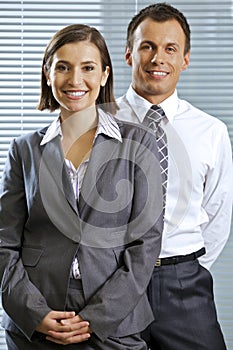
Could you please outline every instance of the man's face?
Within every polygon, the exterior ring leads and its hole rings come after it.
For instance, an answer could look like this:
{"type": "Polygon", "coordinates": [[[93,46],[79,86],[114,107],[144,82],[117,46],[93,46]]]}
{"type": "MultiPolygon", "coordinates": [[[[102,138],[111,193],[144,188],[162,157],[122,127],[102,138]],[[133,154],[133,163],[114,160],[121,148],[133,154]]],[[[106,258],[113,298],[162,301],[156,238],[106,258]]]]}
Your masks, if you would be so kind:
{"type": "Polygon", "coordinates": [[[137,93],[149,101],[154,104],[158,104],[171,95],[174,91],[180,76],[181,71],[185,70],[189,63],[190,52],[184,55],[185,43],[185,35],[179,23],[175,20],[170,20],[163,22],[158,22],[147,17],[137,28],[133,35],[133,47],[131,52],[128,47],[126,53],[126,61],[132,68],[132,86],[137,93]]]}

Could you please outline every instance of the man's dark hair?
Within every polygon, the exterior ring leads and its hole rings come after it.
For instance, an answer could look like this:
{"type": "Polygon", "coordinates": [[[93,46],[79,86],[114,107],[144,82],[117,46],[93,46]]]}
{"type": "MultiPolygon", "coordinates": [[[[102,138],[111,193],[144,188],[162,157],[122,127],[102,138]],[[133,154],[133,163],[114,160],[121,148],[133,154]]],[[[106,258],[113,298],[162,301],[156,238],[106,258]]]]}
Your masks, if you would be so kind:
{"type": "Polygon", "coordinates": [[[185,35],[185,46],[184,55],[190,50],[190,28],[186,18],[180,11],[169,4],[165,3],[155,3],[157,4],[150,5],[146,7],[133,17],[128,26],[127,33],[127,45],[130,50],[133,50],[134,33],[137,28],[140,24],[142,22],[147,18],[151,19],[158,22],[164,22],[170,20],[174,20],[178,21],[182,28],[185,35]]]}

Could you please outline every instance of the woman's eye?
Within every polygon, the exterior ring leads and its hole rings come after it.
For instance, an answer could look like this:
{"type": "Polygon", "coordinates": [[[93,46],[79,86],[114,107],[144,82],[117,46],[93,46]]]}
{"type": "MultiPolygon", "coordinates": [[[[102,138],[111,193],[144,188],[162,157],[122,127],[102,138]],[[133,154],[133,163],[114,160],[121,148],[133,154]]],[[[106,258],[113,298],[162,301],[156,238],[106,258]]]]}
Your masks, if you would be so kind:
{"type": "Polygon", "coordinates": [[[68,71],[68,67],[66,65],[60,64],[61,65],[57,65],[56,69],[58,70],[56,71],[65,72],[63,71],[68,71]]]}

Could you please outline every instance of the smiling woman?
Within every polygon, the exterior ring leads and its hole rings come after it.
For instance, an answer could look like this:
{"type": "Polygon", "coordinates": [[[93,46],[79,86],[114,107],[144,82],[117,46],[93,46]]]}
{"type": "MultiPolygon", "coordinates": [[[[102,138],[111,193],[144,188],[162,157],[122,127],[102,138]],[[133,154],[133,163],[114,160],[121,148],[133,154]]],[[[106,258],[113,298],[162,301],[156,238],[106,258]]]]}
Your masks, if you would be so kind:
{"type": "Polygon", "coordinates": [[[99,104],[108,111],[115,113],[116,109],[116,104],[114,103],[113,88],[113,71],[110,58],[104,42],[100,38],[97,30],[88,31],[84,25],[72,25],[63,29],[54,36],[46,49],[42,64],[43,68],[41,74],[41,96],[38,108],[40,110],[49,109],[51,112],[61,107],[63,112],[68,109],[66,103],[80,100],[81,103],[74,103],[73,106],[76,111],[99,104]],[[66,38],[66,44],[63,43],[59,36],[66,38]]]}
{"type": "Polygon", "coordinates": [[[52,111],[59,108],[61,127],[63,136],[62,141],[63,151],[66,158],[69,159],[76,168],[88,157],[92,147],[97,125],[96,105],[99,104],[101,109],[115,113],[117,107],[114,101],[113,90],[112,64],[105,44],[97,30],[84,25],[70,25],[55,34],[46,48],[42,65],[41,80],[41,96],[38,108],[40,110],[48,109],[52,111]],[[69,118],[69,123],[64,122],[69,118]]]}
{"type": "Polygon", "coordinates": [[[162,188],[156,137],[145,128],[119,121],[113,117],[118,107],[114,101],[112,63],[104,38],[96,28],[85,25],[78,24],[65,27],[54,35],[46,48],[41,69],[41,96],[38,109],[59,110],[59,116],[47,127],[22,136],[12,141],[3,173],[0,194],[0,271],[2,304],[4,312],[2,325],[5,329],[8,350],[34,350],[37,345],[40,350],[59,349],[77,349],[77,342],[79,350],[122,350],[126,348],[134,350],[146,350],[147,346],[139,333],[154,320],[146,291],[160,248],[163,226],[162,188]]]}
{"type": "Polygon", "coordinates": [[[100,88],[105,86],[110,71],[110,67],[106,66],[104,72],[102,69],[102,65],[100,53],[96,45],[91,43],[88,41],[81,41],[81,42],[66,44],[57,50],[53,57],[53,62],[50,69],[48,69],[45,63],[45,73],[48,85],[51,86],[52,92],[54,97],[60,106],[62,120],[64,120],[70,116],[73,112],[77,112],[87,108],[95,107],[97,98],[99,97],[100,88]]]}

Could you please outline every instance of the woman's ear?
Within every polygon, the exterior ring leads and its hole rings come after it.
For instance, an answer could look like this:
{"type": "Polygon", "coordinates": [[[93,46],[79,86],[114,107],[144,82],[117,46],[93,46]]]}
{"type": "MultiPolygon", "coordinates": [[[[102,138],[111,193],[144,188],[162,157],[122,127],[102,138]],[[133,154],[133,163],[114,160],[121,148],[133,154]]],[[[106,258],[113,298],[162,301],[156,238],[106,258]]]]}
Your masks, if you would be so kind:
{"type": "Polygon", "coordinates": [[[45,65],[43,68],[43,72],[47,81],[47,85],[50,86],[51,84],[50,77],[49,79],[49,74],[46,68],[45,69],[45,65]]]}
{"type": "Polygon", "coordinates": [[[106,66],[106,68],[104,72],[102,73],[101,84],[99,84],[103,87],[105,86],[110,72],[110,67],[108,66],[106,66]]]}

